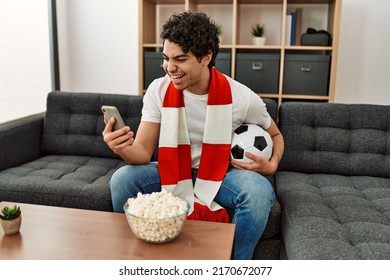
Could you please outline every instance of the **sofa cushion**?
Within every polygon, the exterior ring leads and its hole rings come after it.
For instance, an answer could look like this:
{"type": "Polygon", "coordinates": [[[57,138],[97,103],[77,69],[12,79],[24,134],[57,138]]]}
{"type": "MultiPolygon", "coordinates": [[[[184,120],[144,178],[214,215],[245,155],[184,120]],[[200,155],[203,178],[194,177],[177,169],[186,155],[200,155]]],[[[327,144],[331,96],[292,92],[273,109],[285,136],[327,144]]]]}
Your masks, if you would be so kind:
{"type": "Polygon", "coordinates": [[[42,151],[48,154],[67,155],[79,155],[103,157],[118,158],[107,146],[102,137],[102,133],[104,126],[103,115],[101,111],[101,105],[107,105],[116,106],[120,112],[125,123],[136,133],[140,122],[143,100],[142,96],[112,94],[86,93],[78,93],[60,92],[59,91],[49,93],[47,99],[47,110],[45,118],[42,142],[42,151]]]}
{"type": "Polygon", "coordinates": [[[277,122],[278,112],[278,106],[275,100],[268,98],[262,98],[263,101],[266,105],[267,111],[271,117],[275,122],[277,122]]]}
{"type": "Polygon", "coordinates": [[[283,171],[276,174],[277,194],[282,207],[282,233],[288,259],[390,259],[390,179],[366,176],[349,176],[322,174],[308,174],[283,171]]]}
{"type": "Polygon", "coordinates": [[[279,126],[285,140],[285,152],[278,170],[312,173],[323,173],[358,176],[373,176],[390,178],[390,106],[354,104],[311,103],[287,102],[280,105],[279,126]]]}
{"type": "Polygon", "coordinates": [[[108,184],[111,177],[114,171],[125,164],[122,160],[85,156],[49,155],[17,167],[11,168],[0,172],[0,201],[4,200],[16,202],[28,203],[76,208],[97,210],[112,211],[111,193],[108,184]]]}
{"type": "Polygon", "coordinates": [[[262,240],[272,238],[274,238],[280,234],[280,228],[282,213],[280,204],[278,199],[276,195],[275,197],[274,204],[272,208],[271,209],[266,227],[261,237],[262,240]]]}

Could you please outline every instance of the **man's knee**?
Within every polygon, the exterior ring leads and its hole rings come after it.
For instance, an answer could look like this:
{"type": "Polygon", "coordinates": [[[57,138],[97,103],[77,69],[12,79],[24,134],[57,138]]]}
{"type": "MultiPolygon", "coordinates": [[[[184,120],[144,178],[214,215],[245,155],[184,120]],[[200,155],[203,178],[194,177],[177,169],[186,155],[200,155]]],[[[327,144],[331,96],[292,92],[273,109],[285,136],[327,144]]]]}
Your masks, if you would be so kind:
{"type": "Polygon", "coordinates": [[[110,188],[114,188],[120,185],[124,182],[126,182],[130,172],[129,167],[131,167],[127,165],[120,168],[114,172],[110,180],[110,188]]]}
{"type": "Polygon", "coordinates": [[[272,185],[270,181],[266,178],[261,175],[257,174],[257,178],[252,181],[252,183],[251,187],[247,188],[248,196],[252,199],[254,204],[260,205],[266,208],[271,207],[272,207],[274,200],[275,197],[275,193],[272,185]]]}

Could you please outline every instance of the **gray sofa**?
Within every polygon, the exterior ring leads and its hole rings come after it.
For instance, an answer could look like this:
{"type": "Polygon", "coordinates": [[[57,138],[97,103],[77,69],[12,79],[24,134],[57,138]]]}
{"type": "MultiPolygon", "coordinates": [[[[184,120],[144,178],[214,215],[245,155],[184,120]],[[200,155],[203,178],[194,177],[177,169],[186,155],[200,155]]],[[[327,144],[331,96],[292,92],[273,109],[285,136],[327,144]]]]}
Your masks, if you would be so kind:
{"type": "MultiPolygon", "coordinates": [[[[113,105],[118,108],[125,122],[136,132],[140,121],[143,97],[113,94],[56,92],[50,92],[47,98],[47,109],[45,113],[35,115],[9,122],[0,125],[0,201],[9,201],[94,210],[107,211],[112,211],[111,196],[108,184],[114,171],[125,164],[122,160],[111,151],[103,141],[102,132],[104,128],[103,117],[100,109],[102,105],[113,105]]],[[[282,246],[280,231],[281,211],[280,204],[276,198],[275,204],[271,211],[267,226],[254,254],[255,259],[279,259],[282,246]]],[[[275,120],[277,115],[277,107],[276,102],[270,99],[265,99],[268,111],[275,120]]],[[[154,153],[152,160],[158,159],[154,153]]]]}
{"type": "Polygon", "coordinates": [[[287,102],[282,104],[279,111],[279,126],[285,138],[285,153],[275,178],[277,194],[282,207],[282,220],[281,229],[285,247],[284,259],[390,259],[390,106],[368,105],[353,105],[314,103],[299,103],[287,102]]]}
{"type": "MultiPolygon", "coordinates": [[[[348,105],[325,103],[313,103],[285,102],[278,109],[274,100],[264,99],[271,116],[276,119],[285,139],[285,152],[277,174],[269,179],[274,185],[277,196],[269,217],[266,229],[254,253],[253,259],[390,259],[390,106],[368,105],[348,105]]],[[[108,183],[113,172],[125,163],[107,148],[102,139],[103,119],[100,109],[101,105],[114,105],[118,107],[126,123],[136,131],[140,120],[143,97],[111,94],[52,92],[47,97],[47,112],[5,123],[0,125],[0,200],[106,211],[112,211],[111,198],[108,183]]]]}

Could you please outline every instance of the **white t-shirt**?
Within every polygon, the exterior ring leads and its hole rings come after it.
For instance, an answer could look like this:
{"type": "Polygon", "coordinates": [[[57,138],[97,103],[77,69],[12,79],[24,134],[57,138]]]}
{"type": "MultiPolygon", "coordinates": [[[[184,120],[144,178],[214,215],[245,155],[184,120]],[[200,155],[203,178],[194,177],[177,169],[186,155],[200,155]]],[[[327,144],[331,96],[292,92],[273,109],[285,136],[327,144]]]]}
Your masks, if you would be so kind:
{"type": "MultiPolygon", "coordinates": [[[[261,98],[246,86],[226,76],[231,88],[232,94],[232,111],[233,117],[232,132],[242,124],[247,123],[257,124],[267,130],[271,123],[271,118],[266,109],[266,105],[261,98]]],[[[191,145],[192,165],[193,168],[198,168],[199,165],[206,115],[208,94],[204,95],[193,94],[185,89],[183,92],[191,145]]],[[[166,76],[155,80],[151,83],[146,92],[144,97],[141,121],[160,123],[161,119],[162,104],[170,81],[170,77],[166,76]]]]}

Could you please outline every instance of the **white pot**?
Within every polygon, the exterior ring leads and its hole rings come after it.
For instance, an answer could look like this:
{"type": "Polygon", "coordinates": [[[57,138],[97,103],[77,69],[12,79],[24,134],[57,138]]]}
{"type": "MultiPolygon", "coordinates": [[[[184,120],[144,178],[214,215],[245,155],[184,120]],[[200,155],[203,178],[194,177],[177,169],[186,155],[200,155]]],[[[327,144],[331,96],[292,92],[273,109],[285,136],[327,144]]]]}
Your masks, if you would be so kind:
{"type": "Polygon", "coordinates": [[[252,38],[253,40],[253,44],[256,45],[265,45],[266,39],[266,37],[254,37],[252,38]]]}
{"type": "Polygon", "coordinates": [[[19,217],[13,220],[0,220],[3,228],[3,230],[6,235],[12,235],[17,233],[20,231],[21,223],[21,216],[19,216],[19,217]]]}

